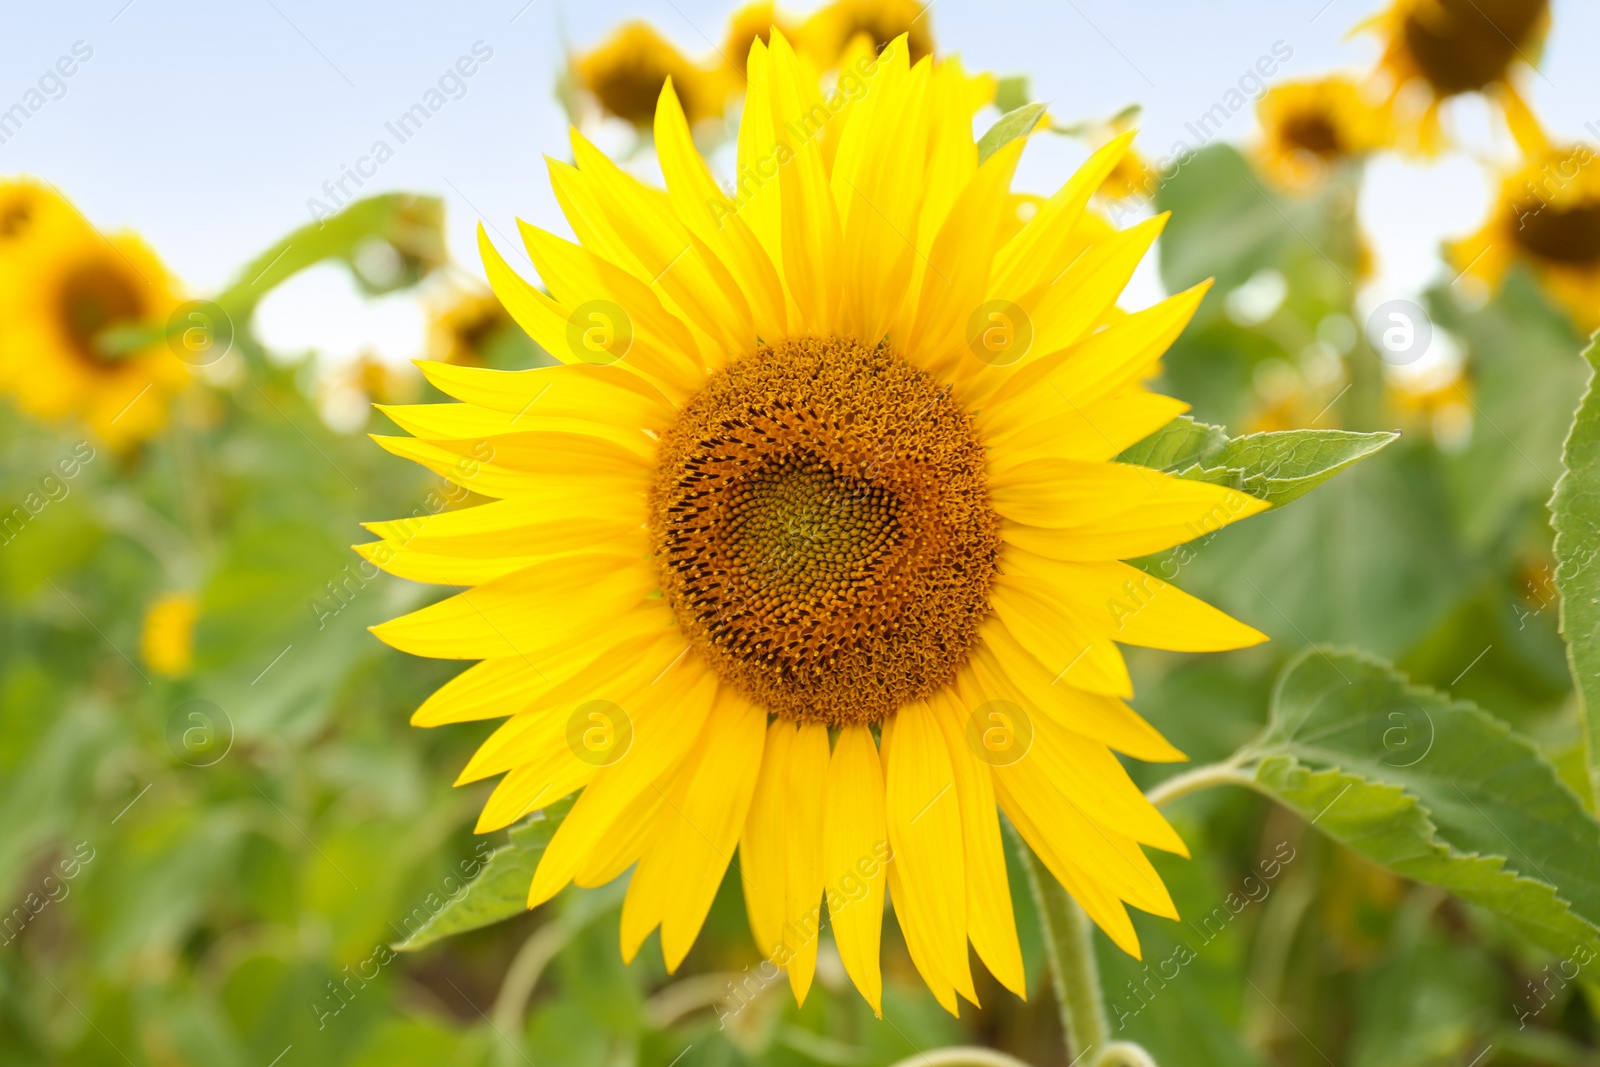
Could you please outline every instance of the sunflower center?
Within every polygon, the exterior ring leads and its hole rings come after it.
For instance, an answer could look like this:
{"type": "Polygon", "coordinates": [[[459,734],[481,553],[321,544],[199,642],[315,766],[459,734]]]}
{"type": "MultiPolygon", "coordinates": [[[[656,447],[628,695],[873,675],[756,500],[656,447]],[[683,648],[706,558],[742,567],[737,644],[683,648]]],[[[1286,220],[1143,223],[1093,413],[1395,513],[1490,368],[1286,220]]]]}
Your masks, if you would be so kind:
{"type": "Polygon", "coordinates": [[[1516,213],[1516,226],[1513,231],[1515,241],[1537,257],[1558,264],[1574,266],[1588,266],[1600,263],[1600,201],[1561,207],[1533,203],[1525,205],[1516,213]]]}
{"type": "Polygon", "coordinates": [[[1339,130],[1330,117],[1321,112],[1303,112],[1286,118],[1282,128],[1282,136],[1285,143],[1293,149],[1309,153],[1328,160],[1343,153],[1343,145],[1339,130]]]}
{"type": "Polygon", "coordinates": [[[1417,5],[1405,18],[1402,29],[1406,47],[1424,77],[1441,96],[1477,91],[1502,78],[1513,60],[1530,46],[1533,33],[1548,9],[1548,0],[1435,0],[1431,3],[1417,5]]]}
{"type": "Polygon", "coordinates": [[[988,502],[984,448],[964,411],[934,381],[882,347],[870,349],[851,341],[804,339],[761,349],[713,376],[663,438],[651,499],[650,527],[664,595],[691,643],[705,654],[723,679],[772,712],[787,718],[831,723],[873,722],[946,684],[965,659],[985,615],[1000,542],[998,520],[988,502]]]}
{"type": "Polygon", "coordinates": [[[85,361],[98,365],[116,362],[97,343],[100,334],[109,327],[137,322],[144,315],[144,298],[136,283],[124,272],[107,263],[88,261],[68,272],[60,291],[60,310],[66,335],[74,352],[85,361]]]}

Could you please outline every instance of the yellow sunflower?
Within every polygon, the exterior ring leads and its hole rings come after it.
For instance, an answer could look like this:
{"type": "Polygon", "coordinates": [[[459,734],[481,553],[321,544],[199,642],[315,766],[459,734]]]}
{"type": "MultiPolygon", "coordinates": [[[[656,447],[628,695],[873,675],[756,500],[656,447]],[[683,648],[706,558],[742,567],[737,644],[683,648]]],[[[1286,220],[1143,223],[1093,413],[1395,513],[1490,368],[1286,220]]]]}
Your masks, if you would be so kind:
{"type": "Polygon", "coordinates": [[[1366,23],[1385,40],[1380,65],[1392,77],[1397,98],[1413,86],[1419,90],[1414,106],[1406,109],[1402,126],[1407,135],[1403,147],[1431,154],[1443,146],[1439,117],[1440,104],[1451,97],[1507,85],[1516,63],[1534,64],[1550,23],[1549,0],[1394,0],[1389,8],[1366,23]]]}
{"type": "Polygon", "coordinates": [[[645,21],[633,21],[620,26],[607,40],[589,52],[572,58],[571,75],[576,85],[587,92],[606,114],[623,119],[639,129],[648,129],[653,121],[656,100],[669,77],[679,87],[685,111],[692,125],[722,116],[730,85],[726,72],[699,67],[645,21]]]}
{"type": "Polygon", "coordinates": [[[1017,229],[1010,182],[1027,139],[1013,140],[980,165],[958,65],[910,60],[905,36],[894,39],[868,73],[867,90],[831,120],[845,125],[831,164],[815,138],[792,135],[824,101],[784,35],[749,52],[749,91],[738,139],[739,171],[757,177],[731,199],[697,153],[676,91],[663,90],[654,127],[666,189],[642,185],[573,131],[575,166],[552,161],[552,180],[579,243],[523,223],[521,233],[549,294],[515,274],[479,228],[490,282],[519,324],[566,365],[513,373],[426,364],[429,380],[462,403],[387,409],[410,436],[376,440],[495,502],[418,521],[375,523],[362,555],[407,579],[471,588],[374,630],[387,644],[419,656],[480,660],[422,704],[418,726],[509,717],[470,760],[461,783],[501,776],[476,827],[488,833],[581,789],[536,870],[528,903],[633,872],[622,915],[622,949],[630,960],[657,927],[668,968],[681,964],[731,863],[739,873],[754,938],[803,1000],[813,978],[823,906],[846,971],[876,1012],[881,1006],[879,937],[887,889],[916,966],[946,1009],[975,998],[967,944],[1007,989],[1025,989],[996,807],[1117,945],[1139,952],[1125,904],[1169,918],[1177,913],[1142,845],[1185,854],[1184,843],[1133,783],[1114,753],[1163,762],[1185,758],[1125,703],[1133,691],[1118,643],[1193,651],[1240,648],[1264,636],[1121,560],[1163,550],[1266,507],[1251,496],[1112,460],[1187,408],[1143,384],[1199,304],[1204,284],[1131,315],[1114,303],[1166,220],[1162,216],[1118,232],[1085,213],[1090,198],[1127,150],[1128,136],[1107,145],[1017,229]]]}
{"type": "Polygon", "coordinates": [[[730,16],[720,56],[729,68],[737,74],[742,84],[747,56],[754,41],[759,40],[765,45],[770,39],[771,28],[777,27],[784,34],[793,35],[791,22],[776,10],[776,5],[769,0],[758,0],[743,7],[730,16]]]}
{"type": "Polygon", "coordinates": [[[1264,136],[1257,155],[1264,171],[1290,187],[1303,187],[1322,179],[1332,165],[1357,158],[1391,145],[1393,139],[1389,105],[1371,102],[1358,84],[1347,77],[1336,75],[1315,80],[1283,83],[1270,89],[1258,102],[1257,112],[1264,136]]]}
{"type": "Polygon", "coordinates": [[[1505,110],[1523,154],[1523,164],[1503,175],[1490,217],[1476,234],[1447,246],[1447,254],[1457,271],[1497,288],[1513,264],[1525,263],[1583,331],[1600,330],[1600,158],[1589,144],[1552,144],[1519,98],[1507,93],[1505,110]]]}
{"type": "Polygon", "coordinates": [[[199,600],[192,592],[181,591],[162,593],[148,606],[141,627],[140,640],[141,658],[157,673],[170,678],[181,678],[189,672],[193,663],[194,633],[198,616],[199,600]]]}
{"type": "Polygon", "coordinates": [[[150,435],[165,423],[167,397],[189,379],[187,368],[162,340],[130,353],[115,352],[106,342],[111,331],[133,327],[161,328],[181,301],[165,268],[144,242],[132,234],[102,235],[68,205],[33,188],[9,186],[0,195],[0,205],[34,204],[11,218],[29,217],[26,234],[9,248],[0,241],[0,388],[12,394],[24,410],[44,419],[78,415],[107,443],[120,448],[150,435]]]}
{"type": "Polygon", "coordinates": [[[13,257],[27,255],[29,249],[75,228],[86,225],[74,207],[54,190],[42,183],[27,179],[14,180],[0,180],[0,257],[13,257]]]}
{"type": "Polygon", "coordinates": [[[795,33],[795,47],[821,71],[837,67],[846,50],[857,37],[865,36],[876,52],[902,34],[906,36],[912,63],[935,51],[928,7],[917,0],[834,0],[813,14],[795,33]]]}

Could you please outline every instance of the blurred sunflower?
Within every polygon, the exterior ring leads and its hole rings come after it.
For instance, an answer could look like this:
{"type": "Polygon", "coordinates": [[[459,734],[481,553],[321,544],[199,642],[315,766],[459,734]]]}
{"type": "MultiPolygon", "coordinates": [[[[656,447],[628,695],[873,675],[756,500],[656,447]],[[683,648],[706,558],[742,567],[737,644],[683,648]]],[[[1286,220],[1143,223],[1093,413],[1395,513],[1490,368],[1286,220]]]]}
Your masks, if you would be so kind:
{"type": "Polygon", "coordinates": [[[759,40],[765,45],[770,39],[770,32],[773,27],[790,36],[795,36],[791,22],[776,10],[776,5],[768,0],[758,0],[736,11],[729,19],[721,55],[727,66],[743,80],[747,57],[753,42],[759,40]]]}
{"type": "Polygon", "coordinates": [[[195,626],[198,616],[199,601],[191,592],[169,592],[158,597],[147,608],[141,628],[140,641],[141,655],[146,664],[158,673],[169,678],[180,678],[187,674],[192,666],[195,626]]]}
{"type": "Polygon", "coordinates": [[[691,125],[722,116],[731,85],[726,71],[702,68],[686,56],[645,21],[626,22],[594,50],[572,58],[570,75],[574,83],[589,94],[606,114],[623,119],[641,130],[651,127],[656,101],[665,82],[671,78],[682,94],[683,105],[691,125]]]}
{"type": "Polygon", "coordinates": [[[26,179],[18,180],[0,180],[0,257],[24,255],[31,245],[48,241],[63,229],[86,225],[72,205],[57,192],[41,183],[26,179]]]}
{"type": "Polygon", "coordinates": [[[489,293],[463,292],[452,295],[432,317],[429,324],[428,351],[429,359],[464,366],[484,366],[495,341],[509,330],[518,329],[500,301],[489,293]]]}
{"type": "Polygon", "coordinates": [[[476,827],[492,832],[581,788],[532,878],[530,907],[574,883],[599,886],[635,866],[622,913],[622,949],[630,959],[657,926],[667,966],[676,969],[696,938],[735,849],[753,935],[803,1000],[814,977],[823,900],[844,968],[876,1012],[881,1007],[880,930],[887,885],[915,965],[947,1010],[975,997],[967,944],[1009,990],[1025,991],[996,806],[1117,945],[1140,951],[1126,905],[1173,918],[1177,912],[1142,844],[1185,855],[1184,843],[1134,784],[1113,752],[1161,762],[1185,758],[1126,704],[1132,685],[1117,643],[1197,651],[1251,646],[1263,635],[1121,561],[1164,549],[1266,508],[1251,496],[1111,460],[1188,407],[1143,383],[1198,306],[1206,284],[1129,315],[1114,304],[1166,217],[1116,232],[1085,214],[1089,200],[1128,149],[1128,136],[1102,148],[1014,234],[1009,187],[1027,138],[1003,146],[980,166],[959,65],[909,62],[907,37],[895,38],[872,70],[873,88],[834,120],[846,126],[831,164],[816,139],[781,140],[822,98],[785,36],[751,47],[738,170],[771,177],[728,199],[697,152],[674,87],[663,90],[653,127],[667,189],[643,186],[573,130],[575,165],[549,164],[579,244],[523,223],[521,233],[550,295],[515,274],[479,229],[492,285],[518,323],[566,365],[511,373],[428,363],[429,380],[463,403],[388,408],[410,437],[378,437],[380,444],[496,501],[414,522],[373,523],[363,556],[405,578],[473,588],[374,629],[383,641],[416,655],[482,660],[429,697],[412,720],[426,726],[510,716],[462,771],[461,783],[502,775],[476,827]]]}
{"type": "Polygon", "coordinates": [[[11,246],[0,245],[0,388],[12,394],[23,410],[47,420],[75,414],[85,420],[100,439],[122,448],[155,432],[165,423],[167,397],[189,379],[187,368],[160,339],[124,353],[113,346],[114,331],[141,328],[159,330],[181,301],[165,268],[144,242],[132,234],[102,235],[60,198],[26,185],[8,186],[0,196],[23,235],[11,246]]]}
{"type": "Polygon", "coordinates": [[[1347,77],[1336,75],[1314,80],[1283,83],[1270,89],[1258,102],[1257,111],[1264,138],[1256,155],[1264,171],[1285,185],[1302,188],[1323,178],[1331,166],[1389,146],[1393,140],[1389,105],[1370,102],[1359,85],[1347,77]]]}
{"type": "Polygon", "coordinates": [[[1397,97],[1413,85],[1419,87],[1417,106],[1406,109],[1400,131],[1405,135],[1402,147],[1431,154],[1443,147],[1438,110],[1443,101],[1455,96],[1509,86],[1512,69],[1518,60],[1531,65],[1536,60],[1550,23],[1549,0],[1393,0],[1390,7],[1363,25],[1375,29],[1385,41],[1380,66],[1391,75],[1397,97]]]}
{"type": "Polygon", "coordinates": [[[1507,115],[1523,156],[1523,163],[1499,177],[1499,190],[1490,217],[1476,234],[1447,246],[1447,255],[1457,270],[1497,288],[1513,264],[1525,263],[1583,331],[1600,330],[1600,162],[1594,149],[1584,144],[1552,144],[1521,100],[1512,96],[1506,100],[1507,115]]]}
{"type": "Polygon", "coordinates": [[[835,0],[814,13],[795,33],[795,47],[821,71],[836,68],[853,40],[865,36],[876,52],[902,34],[906,35],[912,63],[935,51],[928,8],[918,0],[835,0]]]}

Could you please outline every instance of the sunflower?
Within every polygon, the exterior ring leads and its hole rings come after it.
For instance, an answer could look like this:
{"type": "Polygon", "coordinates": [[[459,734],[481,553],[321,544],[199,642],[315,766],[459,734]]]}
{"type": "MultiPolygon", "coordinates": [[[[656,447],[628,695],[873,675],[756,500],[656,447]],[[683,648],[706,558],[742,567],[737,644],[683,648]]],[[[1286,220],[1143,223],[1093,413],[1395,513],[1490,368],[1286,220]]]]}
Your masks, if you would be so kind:
{"type": "Polygon", "coordinates": [[[0,257],[24,256],[29,249],[71,228],[86,225],[71,204],[55,190],[33,180],[0,180],[0,257]]]}
{"type": "Polygon", "coordinates": [[[164,592],[148,606],[142,623],[140,637],[141,658],[157,673],[170,678],[181,678],[190,671],[193,661],[194,632],[200,603],[192,592],[164,592]]]}
{"type": "Polygon", "coordinates": [[[1287,186],[1302,187],[1322,179],[1330,167],[1391,145],[1390,105],[1370,102],[1359,85],[1347,77],[1336,75],[1315,80],[1284,83],[1271,88],[1258,102],[1257,111],[1264,138],[1257,155],[1264,170],[1287,186]]]}
{"type": "Polygon", "coordinates": [[[1457,271],[1497,288],[1513,264],[1526,264],[1583,331],[1600,330],[1600,161],[1594,148],[1584,144],[1552,144],[1520,99],[1507,93],[1506,113],[1523,155],[1523,163],[1501,176],[1492,215],[1476,234],[1447,246],[1447,255],[1457,271]]]}
{"type": "Polygon", "coordinates": [[[1415,108],[1406,109],[1406,147],[1430,154],[1443,147],[1439,121],[1439,105],[1452,97],[1508,85],[1516,62],[1534,63],[1550,23],[1549,0],[1394,0],[1390,7],[1366,23],[1385,40],[1380,65],[1392,78],[1396,96],[1414,85],[1419,90],[1415,108]]]}
{"type": "Polygon", "coordinates": [[[363,556],[404,578],[471,588],[374,629],[382,640],[413,655],[480,660],[424,702],[412,721],[427,726],[510,716],[469,761],[460,783],[501,776],[476,827],[489,833],[582,789],[536,869],[528,904],[633,872],[622,914],[622,951],[630,960],[655,928],[669,969],[685,959],[730,863],[739,872],[754,938],[803,1000],[813,979],[823,907],[846,971],[876,1012],[881,1007],[880,930],[887,889],[916,967],[947,1010],[975,997],[967,945],[1011,991],[1025,990],[996,807],[1118,946],[1140,950],[1125,905],[1175,918],[1174,906],[1141,845],[1186,855],[1184,843],[1133,783],[1113,752],[1161,762],[1185,758],[1127,705],[1132,685],[1117,643],[1196,651],[1252,646],[1263,635],[1121,560],[1160,551],[1265,508],[1260,500],[1112,459],[1187,408],[1143,383],[1199,305],[1205,284],[1132,314],[1114,305],[1165,217],[1117,231],[1085,214],[1088,201],[1129,147],[1125,136],[1099,151],[1019,229],[1009,185],[1027,139],[1006,144],[980,165],[959,65],[910,60],[904,34],[880,55],[863,94],[832,118],[845,129],[830,164],[816,138],[792,135],[825,102],[785,36],[749,52],[749,92],[739,135],[739,171],[758,177],[730,199],[699,156],[674,87],[664,88],[653,125],[666,189],[642,185],[573,131],[575,165],[549,164],[578,244],[524,223],[521,232],[549,294],[515,274],[479,228],[485,267],[508,311],[565,365],[512,373],[428,363],[425,374],[460,403],[387,409],[409,436],[378,437],[379,444],[495,501],[420,521],[374,523],[363,556]]]}
{"type": "Polygon", "coordinates": [[[571,77],[574,83],[591,95],[605,113],[624,120],[641,130],[650,128],[657,98],[669,77],[681,89],[683,106],[692,125],[722,116],[730,85],[726,72],[701,68],[644,21],[627,22],[592,51],[572,58],[571,77]]]}
{"type": "Polygon", "coordinates": [[[12,393],[22,409],[44,419],[80,415],[100,438],[119,448],[148,436],[165,424],[165,399],[188,379],[187,368],[162,340],[130,352],[116,352],[107,343],[112,331],[130,328],[161,328],[180,302],[165,268],[144,242],[132,234],[102,235],[62,200],[28,186],[7,186],[0,194],[0,209],[8,206],[21,234],[10,247],[0,242],[0,389],[12,393]]]}
{"type": "Polygon", "coordinates": [[[791,23],[776,10],[776,5],[768,0],[758,0],[743,7],[730,16],[721,51],[721,56],[728,68],[736,73],[741,82],[745,73],[745,62],[753,42],[759,40],[765,45],[770,39],[771,28],[776,27],[782,32],[792,35],[791,23]]]}
{"type": "Polygon", "coordinates": [[[838,66],[849,45],[863,35],[877,52],[901,34],[906,35],[912,63],[933,53],[934,46],[928,8],[918,0],[835,0],[814,13],[795,33],[795,45],[819,70],[828,70],[838,66]]]}
{"type": "Polygon", "coordinates": [[[497,298],[488,293],[472,291],[452,294],[433,315],[429,324],[428,348],[430,359],[465,366],[484,366],[497,342],[508,331],[516,329],[516,325],[497,298]]]}

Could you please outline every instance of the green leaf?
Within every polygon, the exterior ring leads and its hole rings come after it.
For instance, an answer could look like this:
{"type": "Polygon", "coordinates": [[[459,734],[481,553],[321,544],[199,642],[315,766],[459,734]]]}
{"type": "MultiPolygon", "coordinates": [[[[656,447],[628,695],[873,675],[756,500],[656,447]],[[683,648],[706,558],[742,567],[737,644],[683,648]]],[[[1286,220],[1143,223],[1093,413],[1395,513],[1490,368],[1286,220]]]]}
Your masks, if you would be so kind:
{"type": "MultiPolygon", "coordinates": [[[[1555,581],[1560,594],[1560,629],[1567,642],[1567,652],[1585,735],[1585,752],[1592,794],[1600,742],[1596,714],[1600,709],[1600,570],[1593,566],[1600,555],[1600,399],[1596,386],[1600,379],[1592,375],[1563,449],[1563,468],[1549,506],[1556,535],[1553,549],[1557,562],[1555,581]]],[[[1600,344],[1592,344],[1585,354],[1592,368],[1600,365],[1600,344]]]]}
{"type": "Polygon", "coordinates": [[[1199,422],[1187,416],[1179,416],[1158,431],[1127,449],[1118,457],[1118,461],[1171,472],[1182,470],[1198,464],[1206,457],[1218,453],[1230,440],[1223,428],[1199,422]]]}
{"type": "Polygon", "coordinates": [[[448,936],[494,924],[522,913],[527,909],[528,892],[537,866],[552,838],[572,806],[572,797],[552,804],[511,828],[508,843],[494,851],[475,880],[459,895],[451,898],[406,939],[393,947],[402,951],[416,951],[448,936]]]}
{"type": "Polygon", "coordinates": [[[1288,665],[1275,688],[1267,730],[1241,754],[1250,785],[1299,812],[1322,832],[1402,876],[1438,886],[1500,915],[1536,944],[1565,957],[1580,949],[1600,954],[1600,828],[1533,745],[1477,707],[1413,685],[1383,661],[1355,652],[1309,648],[1288,665]]]}
{"type": "Polygon", "coordinates": [[[1400,436],[1396,433],[1306,429],[1253,434],[1233,439],[1217,452],[1204,458],[1203,465],[1180,472],[1181,477],[1231,486],[1276,505],[1290,503],[1355,463],[1378,452],[1400,436]]]}
{"type": "Polygon", "coordinates": [[[1223,429],[1180,416],[1162,429],[1124,451],[1117,460],[1176,473],[1179,477],[1229,486],[1279,506],[1293,501],[1357,462],[1371,456],[1398,438],[1398,434],[1385,432],[1363,433],[1340,430],[1296,430],[1260,433],[1229,439],[1223,429]]]}
{"type": "Polygon", "coordinates": [[[1003,115],[978,141],[980,165],[1009,143],[1032,132],[1046,108],[1046,104],[1037,102],[1022,106],[1003,115]]]}

